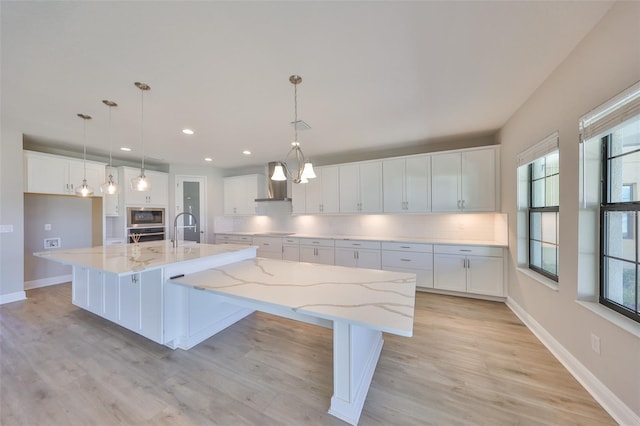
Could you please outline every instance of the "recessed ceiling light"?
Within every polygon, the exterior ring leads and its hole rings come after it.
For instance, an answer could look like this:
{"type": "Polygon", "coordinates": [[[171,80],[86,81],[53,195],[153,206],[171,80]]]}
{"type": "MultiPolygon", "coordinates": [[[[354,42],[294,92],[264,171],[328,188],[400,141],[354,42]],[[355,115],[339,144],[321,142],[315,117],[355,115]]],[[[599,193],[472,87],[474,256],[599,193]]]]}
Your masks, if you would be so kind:
{"type": "Polygon", "coordinates": [[[247,150],[243,150],[245,151],[241,152],[245,155],[251,155],[251,151],[247,150]]]}
{"type": "Polygon", "coordinates": [[[183,133],[189,135],[193,135],[194,133],[194,131],[190,129],[186,128],[182,130],[183,133]]]}
{"type": "Polygon", "coordinates": [[[212,160],[212,158],[208,157],[207,156],[204,160],[208,162],[211,162],[212,160]]]}
{"type": "Polygon", "coordinates": [[[130,150],[131,152],[131,148],[125,147],[121,147],[120,150],[129,152],[130,150]]]}

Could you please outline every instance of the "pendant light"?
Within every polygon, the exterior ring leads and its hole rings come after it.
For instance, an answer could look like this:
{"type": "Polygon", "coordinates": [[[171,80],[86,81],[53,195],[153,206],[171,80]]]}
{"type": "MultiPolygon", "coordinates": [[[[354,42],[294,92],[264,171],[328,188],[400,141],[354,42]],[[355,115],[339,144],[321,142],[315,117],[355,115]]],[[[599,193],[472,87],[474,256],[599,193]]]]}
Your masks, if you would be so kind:
{"type": "Polygon", "coordinates": [[[87,197],[93,195],[93,189],[87,184],[86,177],[86,121],[93,118],[89,115],[78,113],[77,116],[83,119],[83,179],[82,184],[76,187],[75,192],[76,196],[87,197]]]}
{"type": "Polygon", "coordinates": [[[294,85],[294,121],[292,124],[294,128],[294,141],[291,143],[292,147],[283,161],[276,164],[271,179],[275,181],[286,181],[287,175],[292,178],[293,183],[307,183],[308,179],[312,179],[316,177],[314,172],[312,163],[306,159],[301,149],[298,139],[298,128],[310,128],[308,124],[298,119],[297,108],[297,85],[302,82],[302,78],[297,75],[291,75],[288,80],[294,85]],[[285,161],[291,157],[296,159],[297,170],[292,171],[285,161]]]}
{"type": "Polygon", "coordinates": [[[118,106],[116,102],[108,100],[101,101],[108,107],[109,113],[109,127],[108,131],[109,145],[109,174],[108,179],[100,188],[102,193],[109,195],[114,195],[119,194],[120,188],[114,180],[112,173],[112,137],[111,116],[112,108],[118,106]]]}
{"type": "Polygon", "coordinates": [[[131,180],[131,186],[133,190],[140,191],[149,191],[151,188],[151,182],[149,178],[145,176],[144,159],[144,92],[150,90],[150,86],[145,83],[135,82],[135,86],[139,88],[141,92],[141,131],[140,135],[142,156],[141,168],[140,175],[136,177],[131,180]]]}

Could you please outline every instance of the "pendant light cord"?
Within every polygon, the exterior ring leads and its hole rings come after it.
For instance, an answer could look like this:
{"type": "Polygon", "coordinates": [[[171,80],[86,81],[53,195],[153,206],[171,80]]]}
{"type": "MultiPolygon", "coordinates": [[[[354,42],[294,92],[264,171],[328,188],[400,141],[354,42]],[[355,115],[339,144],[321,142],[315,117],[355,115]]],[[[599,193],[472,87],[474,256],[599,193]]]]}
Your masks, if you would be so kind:
{"type": "Polygon", "coordinates": [[[298,139],[298,126],[297,105],[297,84],[294,84],[294,132],[295,138],[294,142],[299,142],[298,139]]]}
{"type": "Polygon", "coordinates": [[[110,179],[111,181],[112,171],[112,132],[111,117],[111,113],[112,107],[108,105],[107,104],[109,111],[109,161],[109,171],[110,179]]]}
{"type": "Polygon", "coordinates": [[[83,185],[86,185],[86,120],[88,119],[83,118],[83,185]]]}
{"type": "Polygon", "coordinates": [[[144,156],[145,158],[144,151],[144,98],[144,91],[145,90],[141,89],[141,142],[142,160],[141,175],[144,175],[144,156]]]}

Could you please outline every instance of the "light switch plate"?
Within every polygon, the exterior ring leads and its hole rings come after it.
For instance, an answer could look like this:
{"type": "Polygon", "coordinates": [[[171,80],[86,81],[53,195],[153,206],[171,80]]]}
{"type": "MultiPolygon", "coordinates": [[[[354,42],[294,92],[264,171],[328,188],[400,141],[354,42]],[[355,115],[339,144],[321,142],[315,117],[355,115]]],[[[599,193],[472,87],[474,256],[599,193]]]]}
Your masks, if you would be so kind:
{"type": "Polygon", "coordinates": [[[53,230],[52,229],[52,228],[51,224],[45,224],[44,226],[44,230],[47,231],[53,230]]]}

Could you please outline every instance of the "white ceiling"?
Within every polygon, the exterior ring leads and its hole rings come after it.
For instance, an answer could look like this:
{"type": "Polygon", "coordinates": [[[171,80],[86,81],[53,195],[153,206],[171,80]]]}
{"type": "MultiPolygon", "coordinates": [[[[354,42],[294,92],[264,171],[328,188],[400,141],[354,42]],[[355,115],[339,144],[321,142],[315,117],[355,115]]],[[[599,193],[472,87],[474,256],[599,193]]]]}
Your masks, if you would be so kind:
{"type": "Polygon", "coordinates": [[[204,164],[203,158],[209,155],[220,168],[241,167],[282,159],[293,137],[293,87],[287,79],[292,74],[300,74],[304,80],[298,89],[299,117],[313,127],[299,135],[305,155],[315,157],[423,144],[446,137],[492,134],[500,128],[613,5],[610,1],[573,1],[285,2],[13,2],[1,1],[1,102],[3,123],[22,132],[32,140],[82,150],[82,124],[77,112],[94,116],[87,126],[88,153],[108,154],[108,108],[100,102],[108,98],[119,103],[112,116],[114,148],[124,145],[134,148],[129,156],[118,151],[118,157],[140,160],[140,92],[133,83],[141,80],[152,87],[144,96],[145,155],[167,163],[204,164]],[[197,132],[191,137],[180,133],[186,126],[197,132]],[[249,158],[240,154],[244,148],[254,152],[249,158]]]}

